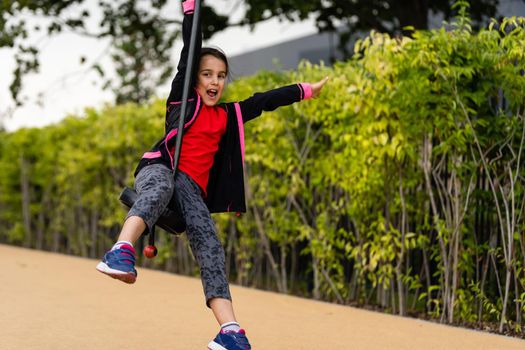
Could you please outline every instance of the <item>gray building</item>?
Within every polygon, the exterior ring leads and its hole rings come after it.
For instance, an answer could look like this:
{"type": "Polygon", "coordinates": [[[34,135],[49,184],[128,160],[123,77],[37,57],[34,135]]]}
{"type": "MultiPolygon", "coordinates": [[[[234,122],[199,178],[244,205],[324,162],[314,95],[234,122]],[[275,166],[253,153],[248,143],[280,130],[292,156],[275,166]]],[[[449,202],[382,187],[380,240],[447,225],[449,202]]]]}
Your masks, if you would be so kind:
{"type": "MultiPolygon", "coordinates": [[[[288,70],[295,69],[301,60],[307,60],[313,63],[318,63],[322,61],[328,64],[342,57],[341,53],[338,49],[339,40],[337,35],[333,33],[322,33],[310,35],[271,46],[230,57],[231,72],[237,77],[242,76],[251,75],[262,69],[269,70],[288,70]]],[[[501,0],[498,10],[498,16],[510,17],[513,16],[525,16],[525,0],[501,0]]],[[[441,26],[442,20],[441,18],[434,17],[429,19],[430,27],[435,28],[441,26]]],[[[347,49],[351,51],[355,41],[351,41],[348,45],[347,49]]]]}
{"type": "MultiPolygon", "coordinates": [[[[269,70],[286,70],[295,69],[300,61],[307,60],[313,63],[319,63],[322,61],[329,65],[335,59],[341,59],[342,55],[337,48],[339,43],[338,36],[333,33],[321,33],[310,35],[293,40],[230,57],[230,63],[232,72],[236,77],[250,75],[262,69],[269,70]]],[[[354,41],[348,44],[348,49],[352,48],[354,41]]]]}

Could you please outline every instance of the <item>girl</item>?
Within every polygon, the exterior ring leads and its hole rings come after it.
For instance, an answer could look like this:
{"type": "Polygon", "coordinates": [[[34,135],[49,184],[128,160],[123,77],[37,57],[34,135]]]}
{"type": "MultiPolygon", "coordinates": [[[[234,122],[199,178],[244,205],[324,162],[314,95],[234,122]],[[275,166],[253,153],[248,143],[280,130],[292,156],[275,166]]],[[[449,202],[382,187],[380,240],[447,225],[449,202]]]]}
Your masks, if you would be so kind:
{"type": "Polygon", "coordinates": [[[227,58],[221,51],[210,48],[201,48],[201,34],[196,41],[196,62],[191,84],[195,88],[189,93],[187,115],[180,116],[183,83],[186,69],[194,6],[194,0],[183,1],[183,49],[167,102],[165,134],[150,151],[145,153],[136,170],[135,189],[139,196],[127,216],[117,242],[97,266],[97,270],[126,283],[134,283],[137,275],[133,245],[146,229],[150,229],[164,211],[171,198],[175,197],[186,224],[186,231],[192,252],[199,266],[207,305],[212,311],[221,328],[219,334],[207,346],[212,350],[251,349],[248,339],[235,319],[225,267],[224,250],[217,236],[210,213],[223,212],[245,212],[244,181],[244,134],[243,123],[255,118],[262,113],[318,95],[328,78],[313,84],[296,84],[257,94],[239,103],[219,103],[224,89],[229,70],[227,58]],[[173,177],[173,158],[178,119],[184,117],[184,134],[177,174],[173,177]]]}

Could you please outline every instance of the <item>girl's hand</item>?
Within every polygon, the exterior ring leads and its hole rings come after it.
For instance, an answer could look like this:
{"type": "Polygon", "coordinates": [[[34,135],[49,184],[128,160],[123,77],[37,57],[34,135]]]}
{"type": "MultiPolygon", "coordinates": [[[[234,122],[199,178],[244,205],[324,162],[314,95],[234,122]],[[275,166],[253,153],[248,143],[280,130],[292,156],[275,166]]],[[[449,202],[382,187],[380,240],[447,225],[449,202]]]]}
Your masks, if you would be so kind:
{"type": "Polygon", "coordinates": [[[325,84],[329,79],[329,77],[328,76],[323,79],[315,83],[311,83],[312,91],[312,98],[315,98],[319,96],[323,87],[325,84]]]}

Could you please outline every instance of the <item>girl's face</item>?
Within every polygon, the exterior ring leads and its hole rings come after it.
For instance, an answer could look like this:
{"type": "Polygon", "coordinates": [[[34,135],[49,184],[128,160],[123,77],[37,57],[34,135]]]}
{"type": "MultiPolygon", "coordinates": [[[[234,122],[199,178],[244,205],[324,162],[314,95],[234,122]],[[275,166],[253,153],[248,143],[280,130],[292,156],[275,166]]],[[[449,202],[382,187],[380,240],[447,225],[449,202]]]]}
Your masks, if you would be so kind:
{"type": "Polygon", "coordinates": [[[212,55],[204,55],[201,59],[197,79],[197,83],[196,88],[203,101],[206,106],[213,106],[217,104],[222,95],[225,84],[227,73],[226,63],[212,55]]]}

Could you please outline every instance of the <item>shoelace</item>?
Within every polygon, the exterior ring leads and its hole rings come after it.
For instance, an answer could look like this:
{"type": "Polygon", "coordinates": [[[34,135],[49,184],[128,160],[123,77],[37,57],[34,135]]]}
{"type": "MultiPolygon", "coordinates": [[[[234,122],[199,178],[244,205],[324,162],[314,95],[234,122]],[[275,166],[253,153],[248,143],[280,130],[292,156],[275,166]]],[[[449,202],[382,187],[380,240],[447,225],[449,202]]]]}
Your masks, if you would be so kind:
{"type": "Polygon", "coordinates": [[[238,345],[247,350],[251,349],[251,347],[246,336],[244,332],[235,332],[231,331],[233,332],[224,333],[231,336],[236,340],[237,344],[238,345]]]}
{"type": "Polygon", "coordinates": [[[135,255],[128,249],[117,249],[113,251],[112,250],[113,256],[114,254],[118,262],[126,262],[130,263],[134,265],[136,261],[135,255]]]}

